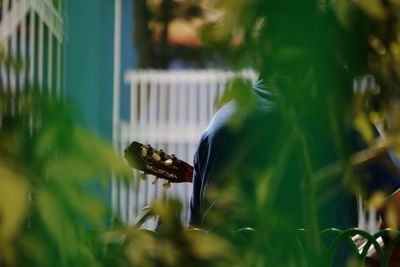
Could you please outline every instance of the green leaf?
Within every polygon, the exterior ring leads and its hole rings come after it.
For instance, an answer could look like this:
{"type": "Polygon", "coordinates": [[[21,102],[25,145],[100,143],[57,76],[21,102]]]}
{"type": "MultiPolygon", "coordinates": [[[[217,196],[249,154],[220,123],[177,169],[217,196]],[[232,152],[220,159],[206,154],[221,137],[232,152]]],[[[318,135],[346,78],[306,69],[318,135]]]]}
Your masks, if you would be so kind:
{"type": "Polygon", "coordinates": [[[236,129],[240,126],[242,121],[249,113],[253,112],[256,106],[256,96],[252,89],[250,82],[239,77],[234,79],[230,84],[229,88],[225,92],[219,101],[219,105],[223,105],[232,100],[234,100],[238,107],[230,122],[231,129],[236,129]]]}
{"type": "Polygon", "coordinates": [[[364,12],[372,18],[378,20],[382,20],[386,19],[388,14],[382,4],[382,1],[378,0],[357,0],[355,1],[354,1],[364,12]]]}
{"type": "Polygon", "coordinates": [[[230,245],[224,240],[214,235],[201,231],[190,231],[187,233],[189,241],[192,245],[193,252],[196,257],[197,258],[205,260],[210,260],[223,257],[227,255],[232,252],[230,245]]]}
{"type": "Polygon", "coordinates": [[[14,254],[12,247],[15,241],[14,239],[21,230],[23,221],[26,216],[28,205],[28,193],[31,185],[28,183],[26,178],[22,176],[15,171],[0,162],[0,248],[5,251],[4,257],[8,260],[13,260],[14,254]]]}
{"type": "MultiPolygon", "coordinates": [[[[115,174],[123,177],[131,177],[131,171],[127,164],[124,161],[121,155],[117,155],[111,146],[110,146],[103,140],[97,136],[93,134],[87,132],[81,129],[76,129],[73,134],[76,141],[76,145],[80,148],[80,151],[87,161],[86,164],[90,164],[99,173],[105,174],[104,173],[105,170],[114,170],[115,174]]],[[[106,176],[104,177],[107,179],[110,177],[106,176]]]]}
{"type": "Polygon", "coordinates": [[[367,116],[363,113],[359,113],[361,114],[357,114],[354,119],[354,125],[355,129],[357,129],[365,141],[369,144],[371,144],[372,143],[374,139],[374,135],[371,123],[367,116]]]}
{"type": "Polygon", "coordinates": [[[69,206],[78,216],[76,216],[84,221],[88,220],[90,222],[96,227],[100,227],[102,223],[106,220],[106,211],[105,204],[96,198],[86,191],[80,190],[78,188],[70,186],[65,186],[61,188],[61,192],[65,206],[69,206]]]}
{"type": "Polygon", "coordinates": [[[65,225],[71,225],[72,221],[66,216],[65,207],[62,206],[56,196],[45,188],[44,188],[37,192],[37,198],[38,210],[41,218],[47,230],[52,238],[59,244],[63,244],[65,239],[63,229],[65,225]]]}

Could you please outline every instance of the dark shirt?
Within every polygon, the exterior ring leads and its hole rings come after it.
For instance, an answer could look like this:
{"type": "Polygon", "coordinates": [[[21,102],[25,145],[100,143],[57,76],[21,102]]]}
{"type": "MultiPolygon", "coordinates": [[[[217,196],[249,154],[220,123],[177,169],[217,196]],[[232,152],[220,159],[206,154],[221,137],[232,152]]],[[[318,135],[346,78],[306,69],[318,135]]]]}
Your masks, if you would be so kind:
{"type": "Polygon", "coordinates": [[[268,122],[268,118],[272,124],[274,104],[268,100],[268,93],[262,82],[258,82],[253,88],[253,92],[256,104],[255,108],[252,112],[246,113],[245,118],[239,118],[242,124],[238,127],[234,127],[232,123],[239,110],[238,104],[233,100],[226,104],[217,111],[209,125],[202,135],[194,157],[193,193],[190,204],[190,225],[200,226],[207,211],[214,203],[206,201],[206,195],[208,184],[216,184],[220,182],[221,177],[227,177],[234,172],[234,168],[239,166],[252,168],[256,166],[259,170],[266,160],[265,151],[268,151],[268,143],[259,141],[262,138],[268,138],[268,135],[275,134],[273,127],[268,128],[259,126],[268,122]]]}

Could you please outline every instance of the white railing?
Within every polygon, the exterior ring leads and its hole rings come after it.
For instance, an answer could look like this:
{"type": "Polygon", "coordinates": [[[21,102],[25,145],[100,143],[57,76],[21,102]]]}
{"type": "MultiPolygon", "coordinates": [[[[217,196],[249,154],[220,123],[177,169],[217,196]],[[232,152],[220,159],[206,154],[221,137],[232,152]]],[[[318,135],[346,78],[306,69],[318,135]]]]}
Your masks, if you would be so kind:
{"type": "Polygon", "coordinates": [[[61,83],[61,68],[62,54],[63,32],[63,19],[62,0],[3,0],[0,11],[1,16],[0,21],[0,44],[6,58],[21,62],[22,69],[17,69],[13,66],[3,61],[0,65],[0,80],[1,88],[5,91],[9,90],[13,93],[24,90],[27,86],[31,88],[36,87],[42,90],[46,88],[49,94],[60,95],[61,83]]]}
{"type": "MultiPolygon", "coordinates": [[[[125,72],[125,81],[130,87],[130,112],[129,121],[119,121],[118,136],[113,140],[120,153],[134,140],[162,149],[167,152],[176,154],[181,159],[191,163],[199,136],[206,127],[216,110],[216,100],[220,97],[229,81],[238,75],[250,80],[255,83],[258,76],[252,71],[245,71],[238,73],[221,70],[173,70],[169,71],[151,70],[139,70],[125,72]]],[[[184,207],[183,220],[188,221],[189,201],[191,193],[191,184],[173,184],[170,190],[165,190],[160,183],[152,186],[151,181],[141,181],[132,178],[130,186],[113,180],[112,187],[112,203],[115,214],[125,222],[132,222],[141,208],[160,198],[172,196],[181,199],[184,207]]],[[[136,177],[139,173],[133,172],[136,177]]]]}
{"type": "MultiPolygon", "coordinates": [[[[379,226],[380,220],[378,216],[377,212],[374,208],[366,206],[365,202],[360,196],[358,199],[358,227],[371,233],[375,233],[379,230],[379,226]]],[[[374,92],[379,89],[374,77],[371,75],[364,75],[366,76],[361,76],[354,79],[353,84],[354,95],[365,93],[367,91],[372,91],[374,92]]]]}

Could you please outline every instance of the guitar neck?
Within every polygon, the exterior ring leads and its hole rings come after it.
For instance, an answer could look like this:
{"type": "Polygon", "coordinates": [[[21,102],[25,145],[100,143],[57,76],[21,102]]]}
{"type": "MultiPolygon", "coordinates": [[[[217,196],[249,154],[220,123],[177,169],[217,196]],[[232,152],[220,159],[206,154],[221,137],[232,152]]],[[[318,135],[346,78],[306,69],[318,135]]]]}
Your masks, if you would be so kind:
{"type": "Polygon", "coordinates": [[[183,170],[183,177],[182,175],[183,181],[181,182],[187,182],[192,183],[193,178],[193,174],[194,168],[189,164],[183,161],[182,160],[183,170]]]}
{"type": "Polygon", "coordinates": [[[179,159],[174,154],[170,155],[161,150],[156,149],[148,145],[144,145],[134,141],[125,149],[124,154],[125,157],[132,168],[139,170],[147,174],[153,175],[159,178],[162,178],[166,180],[170,183],[175,183],[192,182],[193,170],[193,166],[179,159]]]}

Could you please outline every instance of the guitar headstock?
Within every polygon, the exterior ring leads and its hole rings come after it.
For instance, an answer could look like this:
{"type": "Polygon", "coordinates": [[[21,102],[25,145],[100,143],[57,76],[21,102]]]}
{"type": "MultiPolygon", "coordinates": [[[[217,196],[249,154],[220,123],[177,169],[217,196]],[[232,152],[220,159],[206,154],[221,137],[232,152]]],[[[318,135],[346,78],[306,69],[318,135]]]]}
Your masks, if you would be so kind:
{"type": "Polygon", "coordinates": [[[169,155],[162,150],[158,150],[149,145],[145,145],[134,141],[124,151],[124,156],[132,168],[137,169],[147,174],[150,174],[168,181],[163,187],[169,187],[170,183],[192,182],[193,167],[187,163],[179,159],[174,155],[169,155]]]}

